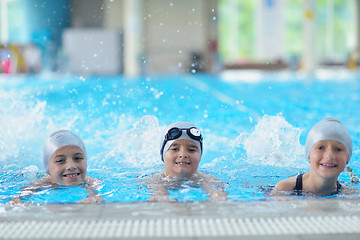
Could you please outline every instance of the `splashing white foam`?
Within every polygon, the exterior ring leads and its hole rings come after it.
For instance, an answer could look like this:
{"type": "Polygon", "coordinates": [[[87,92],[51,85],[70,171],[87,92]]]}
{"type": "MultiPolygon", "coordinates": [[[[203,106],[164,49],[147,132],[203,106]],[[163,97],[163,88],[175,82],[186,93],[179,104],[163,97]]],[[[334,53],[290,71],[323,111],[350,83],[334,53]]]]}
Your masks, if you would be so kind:
{"type": "Polygon", "coordinates": [[[30,99],[16,92],[6,92],[0,91],[0,147],[0,160],[3,161],[11,158],[12,161],[21,155],[25,155],[30,154],[31,156],[33,151],[41,146],[39,134],[44,127],[44,119],[45,121],[44,113],[47,102],[37,101],[30,99]]]}
{"type": "Polygon", "coordinates": [[[286,167],[304,167],[306,162],[304,158],[303,149],[299,141],[301,132],[301,129],[295,127],[288,123],[283,116],[280,115],[276,116],[264,116],[258,123],[252,133],[243,133],[238,136],[234,143],[235,148],[242,146],[246,152],[247,157],[247,161],[253,164],[286,167]]]}
{"type": "Polygon", "coordinates": [[[111,159],[115,159],[117,161],[122,162],[127,166],[143,168],[152,167],[156,164],[161,163],[160,156],[160,147],[161,135],[165,129],[159,126],[158,119],[154,116],[146,115],[139,120],[133,124],[131,129],[124,132],[119,132],[111,138],[112,150],[105,156],[105,160],[111,159]]]}

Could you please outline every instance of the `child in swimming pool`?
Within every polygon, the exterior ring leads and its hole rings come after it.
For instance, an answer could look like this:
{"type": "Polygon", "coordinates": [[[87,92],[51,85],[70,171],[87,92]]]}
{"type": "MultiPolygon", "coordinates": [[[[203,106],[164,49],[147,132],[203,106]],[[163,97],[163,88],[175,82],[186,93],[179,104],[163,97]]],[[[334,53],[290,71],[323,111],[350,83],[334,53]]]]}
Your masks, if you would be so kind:
{"type": "Polygon", "coordinates": [[[43,161],[44,167],[49,176],[42,179],[23,189],[20,195],[20,198],[11,200],[14,203],[22,202],[21,197],[31,194],[45,187],[53,187],[58,185],[73,186],[81,185],[88,190],[89,197],[79,202],[82,203],[92,203],[103,202],[102,196],[94,192],[97,184],[98,184],[96,180],[86,175],[87,169],[87,159],[86,150],[83,141],[75,134],[67,130],[60,130],[51,134],[46,141],[43,147],[43,161]]]}
{"type": "Polygon", "coordinates": [[[353,192],[353,189],[342,185],[337,179],[340,174],[348,163],[352,154],[352,139],[347,129],[339,120],[332,118],[325,118],[313,126],[308,135],[306,140],[305,151],[307,157],[310,164],[310,172],[309,172],[283,180],[277,183],[272,193],[279,195],[281,192],[286,194],[290,191],[297,195],[308,194],[318,196],[325,196],[340,193],[349,193],[353,192]]]}
{"type": "Polygon", "coordinates": [[[165,172],[156,174],[150,177],[146,182],[147,187],[152,191],[152,196],[149,201],[160,201],[171,202],[176,200],[169,197],[168,188],[180,188],[182,184],[187,183],[190,185],[194,185],[199,186],[204,189],[213,201],[222,201],[227,199],[227,195],[224,191],[221,182],[216,178],[204,173],[197,171],[203,150],[202,137],[201,132],[197,129],[195,125],[189,122],[177,122],[168,126],[166,133],[164,137],[160,152],[162,161],[164,162],[165,172]]]}

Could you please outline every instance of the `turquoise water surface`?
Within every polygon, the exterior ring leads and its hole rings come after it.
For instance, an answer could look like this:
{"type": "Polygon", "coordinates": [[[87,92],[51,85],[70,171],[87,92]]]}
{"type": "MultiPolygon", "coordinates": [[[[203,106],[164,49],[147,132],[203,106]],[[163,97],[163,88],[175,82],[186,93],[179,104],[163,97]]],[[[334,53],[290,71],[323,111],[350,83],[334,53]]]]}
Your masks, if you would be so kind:
{"type": "MultiPolygon", "coordinates": [[[[360,127],[360,82],[356,74],[350,74],[343,77],[303,77],[293,74],[260,74],[255,80],[247,75],[233,73],[230,79],[224,75],[187,75],[140,77],[132,80],[121,76],[46,76],[0,76],[0,203],[5,204],[25,186],[45,175],[42,164],[41,147],[48,134],[59,128],[66,128],[76,133],[84,140],[88,153],[88,175],[100,179],[101,186],[99,191],[107,202],[147,201],[150,195],[143,183],[146,177],[164,170],[159,154],[161,135],[165,127],[175,121],[191,121],[201,129],[204,135],[204,151],[199,170],[220,178],[225,184],[230,200],[265,200],[267,194],[278,181],[308,170],[309,166],[303,154],[306,134],[315,123],[325,117],[336,117],[346,125],[353,138],[354,150],[350,166],[360,176],[359,155],[360,127]]],[[[86,197],[86,191],[80,187],[60,187],[56,189],[46,189],[26,200],[37,203],[62,203],[75,202],[86,197]]],[[[169,194],[181,201],[192,201],[209,199],[200,188],[185,186],[169,194]]],[[[349,176],[342,172],[340,179],[346,185],[359,188],[357,184],[349,184],[349,176]]]]}

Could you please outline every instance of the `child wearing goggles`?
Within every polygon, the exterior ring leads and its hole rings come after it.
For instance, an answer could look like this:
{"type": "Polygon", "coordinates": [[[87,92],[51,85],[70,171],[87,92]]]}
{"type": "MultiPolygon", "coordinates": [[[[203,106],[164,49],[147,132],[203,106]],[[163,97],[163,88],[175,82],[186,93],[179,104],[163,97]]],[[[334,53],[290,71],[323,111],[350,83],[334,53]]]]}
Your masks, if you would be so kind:
{"type": "Polygon", "coordinates": [[[227,195],[223,190],[222,183],[216,178],[204,173],[197,171],[201,158],[203,150],[203,139],[200,130],[193,124],[189,122],[177,122],[168,126],[166,133],[163,139],[160,151],[162,161],[164,162],[165,172],[156,174],[149,178],[146,182],[147,187],[152,191],[152,197],[148,200],[153,201],[175,201],[175,199],[170,199],[169,195],[168,188],[180,188],[182,184],[187,183],[190,185],[197,185],[204,189],[209,196],[211,200],[218,201],[226,200],[227,195]]]}
{"type": "Polygon", "coordinates": [[[283,180],[276,184],[275,188],[272,193],[276,195],[285,195],[289,194],[296,195],[306,195],[325,196],[340,193],[349,193],[353,191],[353,189],[342,185],[337,179],[340,174],[348,163],[352,154],[352,139],[347,129],[339,120],[332,118],[325,118],[313,126],[307,137],[305,147],[305,153],[310,165],[310,172],[309,172],[283,180]]]}

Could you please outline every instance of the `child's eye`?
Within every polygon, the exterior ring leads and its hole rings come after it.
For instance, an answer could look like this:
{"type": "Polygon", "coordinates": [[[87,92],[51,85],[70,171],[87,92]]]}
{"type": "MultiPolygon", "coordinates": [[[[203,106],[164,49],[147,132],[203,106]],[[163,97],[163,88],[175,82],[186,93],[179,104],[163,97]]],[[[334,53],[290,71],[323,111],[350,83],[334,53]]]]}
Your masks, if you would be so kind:
{"type": "Polygon", "coordinates": [[[326,148],[323,146],[319,146],[318,149],[320,150],[324,150],[326,148]]]}
{"type": "Polygon", "coordinates": [[[60,164],[65,162],[65,159],[58,159],[57,158],[56,163],[59,163],[60,164]]]}
{"type": "Polygon", "coordinates": [[[170,148],[170,150],[177,151],[179,149],[177,147],[174,147],[170,148]]]}
{"type": "Polygon", "coordinates": [[[83,157],[75,157],[74,160],[76,161],[80,161],[84,159],[83,157]]]}
{"type": "Polygon", "coordinates": [[[336,148],[336,151],[341,152],[339,151],[343,151],[343,149],[341,148],[336,148]]]}

